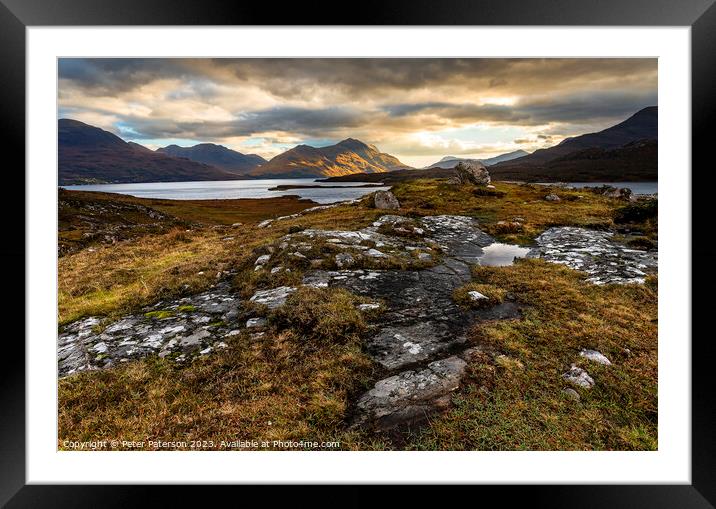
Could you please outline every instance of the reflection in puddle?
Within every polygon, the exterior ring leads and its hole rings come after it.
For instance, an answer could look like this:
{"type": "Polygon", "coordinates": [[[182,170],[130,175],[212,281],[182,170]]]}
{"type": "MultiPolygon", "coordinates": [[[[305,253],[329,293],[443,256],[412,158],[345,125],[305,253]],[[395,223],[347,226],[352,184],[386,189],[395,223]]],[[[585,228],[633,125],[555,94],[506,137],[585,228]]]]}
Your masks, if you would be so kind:
{"type": "Polygon", "coordinates": [[[517,245],[498,243],[494,243],[484,248],[483,247],[484,254],[478,259],[478,263],[482,266],[507,266],[513,264],[515,258],[524,258],[530,250],[530,248],[522,247],[517,245]]]}

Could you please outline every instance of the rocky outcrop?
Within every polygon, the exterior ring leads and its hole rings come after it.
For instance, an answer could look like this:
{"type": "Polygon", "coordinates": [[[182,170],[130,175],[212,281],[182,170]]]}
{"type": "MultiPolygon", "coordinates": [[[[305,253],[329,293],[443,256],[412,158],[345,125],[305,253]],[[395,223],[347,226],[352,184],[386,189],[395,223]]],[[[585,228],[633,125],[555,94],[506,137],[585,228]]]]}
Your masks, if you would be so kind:
{"type": "Polygon", "coordinates": [[[374,388],[362,395],[356,403],[358,416],[352,425],[380,430],[384,430],[409,423],[413,424],[422,421],[428,416],[438,410],[448,408],[450,401],[450,393],[459,387],[467,367],[467,361],[462,357],[469,358],[469,352],[462,356],[452,356],[429,363],[424,369],[405,371],[375,383],[374,388]]]}
{"type": "Polygon", "coordinates": [[[289,295],[296,291],[295,287],[282,286],[272,289],[258,291],[250,298],[250,302],[264,305],[269,309],[276,309],[284,304],[289,295]]]}
{"type": "Polygon", "coordinates": [[[471,184],[481,186],[486,186],[490,184],[491,180],[490,175],[485,165],[477,161],[460,161],[455,167],[456,176],[461,184],[471,184]]]}
{"type": "Polygon", "coordinates": [[[538,257],[554,263],[558,263],[588,273],[587,281],[597,284],[618,283],[643,283],[650,272],[656,272],[658,264],[658,256],[655,250],[648,251],[633,249],[614,241],[612,232],[573,227],[552,227],[536,238],[538,247],[529,252],[528,257],[538,257]]]}
{"type": "MultiPolygon", "coordinates": [[[[502,303],[475,309],[460,308],[453,300],[453,290],[472,280],[471,265],[480,263],[495,240],[480,229],[476,219],[463,216],[443,215],[414,218],[384,214],[369,226],[355,231],[307,229],[287,234],[272,245],[254,252],[256,271],[287,271],[283,256],[298,258],[307,270],[301,283],[306,286],[344,288],[364,298],[357,308],[364,313],[380,313],[380,320],[373,320],[364,339],[365,350],[382,369],[381,379],[355,401],[352,425],[381,430],[420,421],[431,413],[447,408],[451,394],[460,384],[475,348],[468,345],[468,329],[479,321],[517,318],[521,311],[509,295],[502,303]],[[315,244],[320,244],[324,258],[315,259],[315,244]]],[[[182,363],[225,347],[225,339],[246,329],[255,331],[268,326],[260,306],[242,308],[240,298],[227,283],[218,283],[212,290],[197,295],[159,303],[104,327],[98,318],[84,319],[65,326],[58,341],[58,367],[61,376],[89,369],[99,369],[149,355],[159,355],[182,363]]],[[[609,282],[625,283],[642,281],[649,270],[656,270],[656,253],[629,249],[613,241],[612,233],[563,226],[545,231],[529,255],[588,272],[588,281],[597,284],[609,282]]],[[[280,307],[297,288],[291,285],[257,290],[249,301],[270,310],[280,307]]],[[[588,389],[595,381],[583,368],[573,365],[562,377],[577,389],[588,389]]],[[[598,351],[584,349],[578,354],[587,361],[608,365],[610,360],[598,351]]],[[[477,301],[486,300],[484,295],[473,291],[468,297],[477,301]]],[[[504,362],[504,356],[496,356],[496,362],[504,362]]]]}
{"type": "Polygon", "coordinates": [[[375,208],[379,209],[392,210],[396,210],[400,208],[399,202],[392,192],[388,191],[377,191],[374,195],[374,204],[375,208]]]}
{"type": "Polygon", "coordinates": [[[453,301],[452,294],[455,289],[471,280],[471,264],[477,263],[484,254],[483,248],[495,242],[492,238],[480,230],[476,221],[470,217],[442,215],[421,218],[419,229],[425,233],[423,242],[378,234],[387,225],[405,230],[410,219],[399,216],[382,216],[369,228],[355,232],[329,233],[345,242],[368,238],[383,244],[381,248],[392,254],[397,250],[410,252],[425,243],[440,246],[441,262],[431,267],[413,270],[363,270],[312,271],[305,276],[303,284],[320,287],[338,287],[345,288],[358,295],[380,300],[385,306],[379,321],[365,339],[366,350],[383,368],[388,376],[378,382],[372,390],[360,397],[356,405],[354,425],[384,429],[417,421],[449,404],[449,393],[458,387],[465,368],[465,356],[462,352],[467,348],[467,333],[470,326],[480,320],[513,318],[520,315],[517,305],[510,301],[480,310],[465,310],[453,301]]]}
{"type": "Polygon", "coordinates": [[[152,355],[171,358],[181,363],[198,355],[205,355],[217,348],[225,347],[224,338],[239,332],[236,320],[240,314],[238,298],[231,292],[228,284],[222,283],[210,291],[170,301],[165,301],[144,309],[143,313],[128,315],[104,327],[99,317],[91,317],[74,322],[64,327],[58,337],[58,372],[60,377],[81,371],[100,369],[152,355]]]}

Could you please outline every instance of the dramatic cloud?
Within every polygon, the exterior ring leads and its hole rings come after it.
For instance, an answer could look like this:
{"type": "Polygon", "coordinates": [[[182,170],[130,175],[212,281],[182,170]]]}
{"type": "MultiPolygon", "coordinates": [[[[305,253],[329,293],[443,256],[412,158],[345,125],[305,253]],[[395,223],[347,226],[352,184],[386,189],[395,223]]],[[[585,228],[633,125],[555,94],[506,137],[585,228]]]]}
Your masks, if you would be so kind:
{"type": "Polygon", "coordinates": [[[154,147],[170,143],[189,144],[208,141],[223,144],[244,152],[258,152],[268,158],[297,143],[329,144],[347,137],[359,138],[418,167],[444,155],[490,156],[519,148],[532,150],[559,142],[564,137],[601,129],[622,120],[643,107],[657,104],[657,63],[655,59],[61,59],[59,63],[59,117],[75,118],[109,130],[127,139],[154,147]]]}

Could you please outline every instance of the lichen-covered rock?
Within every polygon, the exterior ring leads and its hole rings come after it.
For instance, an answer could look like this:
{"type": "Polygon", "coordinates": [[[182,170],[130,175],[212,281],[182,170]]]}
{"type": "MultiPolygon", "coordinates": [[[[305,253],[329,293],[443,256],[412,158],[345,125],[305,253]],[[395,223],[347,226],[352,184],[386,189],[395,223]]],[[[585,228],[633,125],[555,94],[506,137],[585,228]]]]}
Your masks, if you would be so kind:
{"type": "Polygon", "coordinates": [[[587,389],[591,388],[595,382],[585,369],[580,368],[573,364],[569,370],[561,376],[567,381],[579,387],[587,389]]]}
{"type": "Polygon", "coordinates": [[[489,300],[489,298],[483,294],[477,291],[473,290],[468,292],[468,297],[469,297],[471,301],[476,302],[485,300],[489,300]]]}
{"type": "Polygon", "coordinates": [[[611,365],[610,361],[605,355],[598,351],[586,349],[582,349],[579,354],[580,356],[588,359],[599,364],[606,365],[611,365]]]}
{"type": "Polygon", "coordinates": [[[296,291],[295,287],[281,286],[273,289],[257,291],[250,299],[251,302],[265,305],[270,309],[276,309],[284,304],[289,295],[296,291]]]}
{"type": "Polygon", "coordinates": [[[455,167],[456,176],[462,184],[471,184],[481,186],[486,186],[490,184],[491,179],[488,171],[484,164],[474,161],[470,162],[460,161],[455,167]]]}
{"type": "Polygon", "coordinates": [[[633,249],[612,240],[614,233],[607,231],[600,231],[574,227],[552,227],[536,238],[538,247],[529,252],[528,257],[538,257],[550,262],[563,264],[573,269],[588,273],[587,281],[595,284],[624,283],[643,283],[649,272],[655,272],[658,266],[658,254],[655,250],[648,251],[633,249]]]}
{"type": "Polygon", "coordinates": [[[248,328],[255,328],[262,327],[266,326],[267,322],[268,321],[264,318],[260,317],[255,317],[248,320],[247,319],[246,326],[248,328]]]}
{"type": "Polygon", "coordinates": [[[266,263],[270,260],[271,256],[270,254],[265,254],[258,257],[255,262],[255,265],[262,265],[266,263]]]}
{"type": "Polygon", "coordinates": [[[62,377],[81,371],[102,369],[151,355],[174,358],[179,361],[186,361],[197,355],[204,355],[212,351],[214,346],[229,334],[229,324],[238,317],[239,299],[231,292],[229,284],[220,283],[213,289],[196,295],[158,303],[145,309],[143,313],[127,315],[104,327],[98,318],[92,317],[74,322],[63,327],[58,338],[58,375],[62,377]]]}
{"type": "Polygon", "coordinates": [[[396,210],[400,208],[400,203],[391,191],[377,191],[374,195],[374,205],[376,209],[396,210]]]}
{"type": "Polygon", "coordinates": [[[389,429],[400,424],[423,420],[427,415],[447,406],[450,400],[449,394],[459,387],[467,365],[466,361],[456,355],[445,359],[432,362],[424,369],[406,371],[394,376],[378,381],[372,389],[360,397],[356,404],[358,412],[354,425],[360,425],[382,430],[389,429]]]}

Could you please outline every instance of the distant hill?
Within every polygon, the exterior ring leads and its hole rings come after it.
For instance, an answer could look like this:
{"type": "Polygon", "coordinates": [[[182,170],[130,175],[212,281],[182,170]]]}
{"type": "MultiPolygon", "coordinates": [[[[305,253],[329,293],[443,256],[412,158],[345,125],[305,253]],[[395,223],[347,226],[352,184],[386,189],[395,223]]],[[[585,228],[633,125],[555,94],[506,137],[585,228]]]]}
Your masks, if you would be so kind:
{"type": "Polygon", "coordinates": [[[452,156],[446,156],[439,160],[438,162],[425,166],[424,169],[435,168],[453,168],[460,162],[480,162],[486,166],[490,166],[502,162],[518,158],[530,154],[523,150],[515,150],[517,151],[510,152],[486,159],[478,159],[460,158],[452,156]]]}
{"type": "Polygon", "coordinates": [[[487,166],[491,166],[502,162],[511,160],[528,155],[530,154],[523,150],[519,149],[519,150],[514,151],[496,156],[491,158],[481,160],[482,163],[487,166]]]}
{"type": "Polygon", "coordinates": [[[542,164],[528,165],[502,165],[489,168],[493,180],[516,180],[538,182],[551,182],[558,181],[584,182],[654,181],[658,180],[658,140],[638,140],[616,148],[600,148],[596,147],[581,149],[553,159],[542,164]]]}
{"type": "Polygon", "coordinates": [[[529,155],[494,165],[490,169],[493,179],[540,181],[653,181],[658,179],[658,107],[652,106],[643,109],[618,124],[598,132],[565,139],[557,145],[549,148],[538,150],[529,155]]]}
{"type": "Polygon", "coordinates": [[[270,178],[289,177],[293,178],[303,177],[338,176],[359,173],[382,173],[410,167],[391,155],[381,152],[374,146],[366,144],[356,139],[349,138],[334,145],[318,148],[305,145],[299,145],[273,158],[266,163],[252,170],[249,174],[256,177],[270,178]]]}
{"type": "Polygon", "coordinates": [[[656,140],[658,136],[658,110],[656,106],[642,109],[621,123],[598,132],[565,139],[557,145],[549,148],[538,150],[526,156],[496,164],[492,171],[510,167],[539,166],[556,159],[579,150],[591,148],[612,149],[621,147],[632,142],[643,140],[656,140]]]}
{"type": "MultiPolygon", "coordinates": [[[[488,168],[493,180],[510,180],[540,182],[570,181],[574,182],[623,181],[658,181],[658,110],[655,106],[645,108],[618,124],[602,131],[566,139],[556,146],[539,150],[531,154],[494,164],[488,168]]],[[[329,181],[357,181],[390,183],[419,178],[446,178],[452,175],[452,166],[448,168],[433,167],[420,170],[398,171],[384,175],[361,174],[325,179],[329,181]]],[[[457,163],[459,159],[448,156],[437,162],[457,163]]]]}
{"type": "Polygon", "coordinates": [[[166,182],[187,181],[230,180],[238,177],[234,174],[212,166],[155,152],[139,144],[126,142],[114,134],[93,126],[71,119],[59,119],[58,124],[58,153],[59,185],[94,183],[166,182]]]}
{"type": "Polygon", "coordinates": [[[448,178],[456,173],[453,168],[434,168],[424,169],[405,169],[382,173],[370,173],[372,174],[363,173],[332,177],[319,180],[322,182],[355,182],[382,183],[391,184],[403,181],[424,178],[448,178]]]}
{"type": "Polygon", "coordinates": [[[209,143],[204,143],[189,147],[181,147],[177,145],[170,145],[156,150],[169,156],[186,158],[193,161],[211,165],[229,172],[242,175],[267,162],[263,157],[255,154],[243,154],[239,152],[220,145],[209,143]]]}

